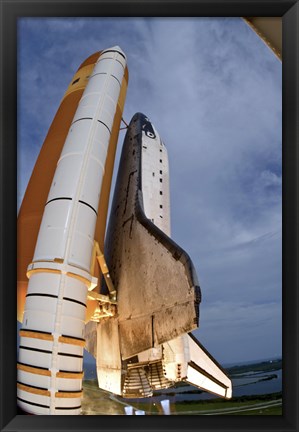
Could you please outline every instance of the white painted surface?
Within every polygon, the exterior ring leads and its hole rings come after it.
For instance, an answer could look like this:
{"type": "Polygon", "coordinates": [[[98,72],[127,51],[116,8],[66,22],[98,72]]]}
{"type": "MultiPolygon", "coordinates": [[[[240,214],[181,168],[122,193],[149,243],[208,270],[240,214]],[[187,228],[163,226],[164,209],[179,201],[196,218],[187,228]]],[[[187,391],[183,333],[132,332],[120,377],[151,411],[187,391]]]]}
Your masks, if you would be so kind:
{"type": "Polygon", "coordinates": [[[145,133],[145,131],[142,132],[142,184],[143,200],[145,215],[158,227],[165,233],[170,236],[171,227],[170,222],[170,203],[169,180],[169,167],[167,150],[154,126],[152,124],[156,137],[152,138],[145,133]]]}
{"type": "MultiPolygon", "coordinates": [[[[150,133],[146,134],[144,130],[142,131],[141,174],[143,201],[144,210],[146,217],[165,233],[170,236],[171,227],[170,216],[170,201],[169,178],[169,167],[167,150],[158,133],[153,124],[151,124],[154,131],[153,135],[150,133]]],[[[138,360],[141,362],[157,360],[162,358],[162,345],[145,351],[138,354],[138,360]]]]}
{"type": "Polygon", "coordinates": [[[134,414],[133,409],[133,407],[131,406],[126,406],[124,407],[125,413],[125,415],[132,415],[134,414]]]}
{"type": "Polygon", "coordinates": [[[188,369],[188,381],[197,385],[207,391],[214,392],[212,393],[220,394],[229,398],[232,396],[232,386],[231,381],[212,359],[202,350],[190,336],[188,336],[188,341],[191,361],[198,365],[202,369],[207,373],[227,387],[228,389],[224,391],[221,387],[216,385],[210,378],[205,378],[199,386],[196,380],[201,378],[198,376],[201,374],[195,374],[195,372],[188,369]]]}
{"type": "Polygon", "coordinates": [[[162,400],[160,401],[163,411],[164,415],[169,415],[171,414],[170,407],[170,403],[169,399],[164,399],[166,400],[162,400]]]}
{"type": "Polygon", "coordinates": [[[187,376],[187,365],[190,360],[190,356],[188,347],[187,334],[183,335],[164,344],[163,343],[164,351],[164,361],[165,377],[170,380],[175,382],[180,381],[187,376]]]}

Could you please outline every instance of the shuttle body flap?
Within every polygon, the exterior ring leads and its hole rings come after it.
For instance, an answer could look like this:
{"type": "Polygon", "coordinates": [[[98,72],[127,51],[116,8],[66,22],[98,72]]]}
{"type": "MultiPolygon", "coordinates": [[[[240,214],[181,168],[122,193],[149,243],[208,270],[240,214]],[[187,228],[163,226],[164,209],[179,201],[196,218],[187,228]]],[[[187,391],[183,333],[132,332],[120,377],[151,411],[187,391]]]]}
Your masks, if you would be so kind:
{"type": "Polygon", "coordinates": [[[224,370],[217,362],[190,332],[178,338],[163,345],[164,353],[163,364],[166,378],[175,382],[180,381],[184,381],[203,390],[221,397],[228,399],[232,397],[232,384],[230,379],[224,370]]]}
{"type": "Polygon", "coordinates": [[[204,390],[222,397],[229,399],[232,397],[232,382],[223,369],[192,334],[188,334],[188,341],[190,356],[190,361],[188,365],[188,369],[186,381],[204,390]]]}

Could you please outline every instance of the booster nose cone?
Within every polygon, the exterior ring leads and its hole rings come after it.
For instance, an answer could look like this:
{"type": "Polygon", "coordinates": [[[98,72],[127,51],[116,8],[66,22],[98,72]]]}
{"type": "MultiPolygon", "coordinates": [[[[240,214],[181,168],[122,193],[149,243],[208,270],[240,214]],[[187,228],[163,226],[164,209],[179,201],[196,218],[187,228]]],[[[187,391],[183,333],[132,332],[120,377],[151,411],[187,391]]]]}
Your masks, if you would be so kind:
{"type": "Polygon", "coordinates": [[[104,50],[101,54],[108,52],[117,52],[121,55],[126,59],[126,55],[125,54],[122,50],[117,44],[116,46],[114,46],[104,50]]]}

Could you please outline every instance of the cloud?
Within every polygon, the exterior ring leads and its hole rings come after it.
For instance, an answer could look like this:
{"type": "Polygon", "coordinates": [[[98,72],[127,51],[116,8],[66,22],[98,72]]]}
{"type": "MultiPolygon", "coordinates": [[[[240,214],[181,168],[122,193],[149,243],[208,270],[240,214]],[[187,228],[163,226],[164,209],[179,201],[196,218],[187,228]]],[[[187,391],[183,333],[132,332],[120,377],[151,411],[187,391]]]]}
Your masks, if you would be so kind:
{"type": "Polygon", "coordinates": [[[241,362],[273,357],[281,355],[281,316],[282,318],[281,304],[273,302],[261,304],[245,303],[237,301],[233,303],[229,302],[219,302],[211,303],[205,307],[201,314],[202,325],[194,333],[208,350],[210,350],[212,355],[222,363],[230,363],[232,356],[232,352],[234,361],[241,362]],[[275,337],[269,339],[269,334],[275,335],[275,337]],[[261,357],[255,357],[259,353],[261,357]]]}

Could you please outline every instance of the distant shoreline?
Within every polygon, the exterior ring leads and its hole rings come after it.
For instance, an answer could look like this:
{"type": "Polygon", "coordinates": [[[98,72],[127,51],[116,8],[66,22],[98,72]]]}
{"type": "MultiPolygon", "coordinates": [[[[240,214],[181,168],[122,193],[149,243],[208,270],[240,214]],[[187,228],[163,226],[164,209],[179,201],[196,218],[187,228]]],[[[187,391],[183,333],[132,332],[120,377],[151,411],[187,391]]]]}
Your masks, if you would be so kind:
{"type": "Polygon", "coordinates": [[[224,363],[222,364],[223,368],[227,369],[236,366],[244,366],[248,365],[260,364],[266,362],[271,362],[282,361],[282,356],[277,356],[279,357],[273,357],[257,360],[252,360],[242,361],[236,362],[236,361],[228,363],[224,363]]]}

